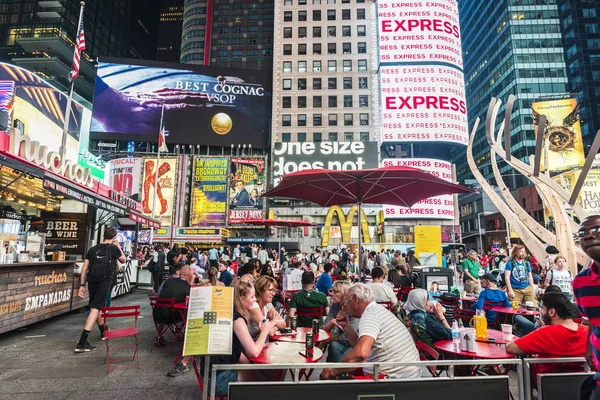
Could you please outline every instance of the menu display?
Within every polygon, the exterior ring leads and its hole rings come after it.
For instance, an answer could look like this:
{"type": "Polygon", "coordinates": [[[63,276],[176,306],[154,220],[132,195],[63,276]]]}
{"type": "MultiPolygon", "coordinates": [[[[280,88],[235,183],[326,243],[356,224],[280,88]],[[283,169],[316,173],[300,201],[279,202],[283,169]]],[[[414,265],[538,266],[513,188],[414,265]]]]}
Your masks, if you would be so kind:
{"type": "Polygon", "coordinates": [[[48,191],[44,189],[42,180],[38,178],[32,177],[25,175],[21,176],[20,172],[6,166],[0,166],[0,187],[2,187],[2,191],[12,195],[17,199],[41,205],[46,207],[57,208],[60,206],[60,201],[48,191]]]}

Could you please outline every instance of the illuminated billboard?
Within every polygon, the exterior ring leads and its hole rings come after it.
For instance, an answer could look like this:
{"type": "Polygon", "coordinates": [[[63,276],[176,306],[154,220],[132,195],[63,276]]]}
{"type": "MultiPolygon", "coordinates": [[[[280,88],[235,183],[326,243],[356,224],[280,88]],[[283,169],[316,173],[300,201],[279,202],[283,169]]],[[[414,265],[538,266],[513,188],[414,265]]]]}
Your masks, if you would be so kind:
{"type": "Polygon", "coordinates": [[[228,172],[229,168],[229,158],[225,157],[195,157],[193,162],[194,170],[192,177],[192,186],[190,212],[190,226],[194,227],[201,226],[225,226],[226,222],[226,214],[229,176],[228,172]]]}
{"type": "MultiPolygon", "coordinates": [[[[535,102],[532,105],[535,132],[537,132],[540,115],[546,115],[547,119],[547,123],[545,133],[545,143],[547,143],[548,153],[548,162],[550,171],[564,171],[583,166],[585,159],[579,118],[577,100],[574,98],[569,99],[535,102]]],[[[541,165],[544,166],[545,157],[542,157],[541,165]]]]}
{"type": "MultiPolygon", "coordinates": [[[[416,204],[409,208],[396,206],[383,206],[386,220],[399,219],[425,219],[448,220],[453,220],[455,215],[453,195],[441,195],[422,200],[416,204]]],[[[446,181],[452,182],[452,166],[450,162],[435,159],[417,158],[385,159],[382,162],[382,167],[398,166],[418,168],[446,181]]]]}
{"type": "Polygon", "coordinates": [[[101,58],[98,67],[94,98],[92,129],[92,139],[106,139],[144,141],[156,141],[160,127],[161,109],[165,107],[164,117],[167,134],[167,143],[227,146],[234,144],[247,144],[263,149],[266,145],[271,114],[271,74],[261,71],[152,62],[143,62],[136,60],[101,58]]]}
{"type": "Polygon", "coordinates": [[[172,157],[160,159],[157,167],[157,158],[144,158],[143,161],[141,189],[141,197],[143,214],[160,221],[162,226],[170,226],[173,222],[173,214],[176,197],[176,188],[178,164],[178,158],[172,157]],[[156,174],[158,174],[158,179],[156,182],[156,174]],[[155,188],[155,182],[158,183],[155,188]]]}
{"type": "Polygon", "coordinates": [[[265,190],[265,159],[232,158],[229,174],[230,181],[229,190],[229,206],[228,223],[237,223],[246,220],[256,220],[264,218],[264,199],[260,197],[265,190]]]}
{"type": "Polygon", "coordinates": [[[108,184],[112,190],[122,193],[130,197],[136,196],[139,194],[142,166],[142,158],[121,158],[119,159],[114,159],[108,162],[107,170],[108,170],[108,184]]]}

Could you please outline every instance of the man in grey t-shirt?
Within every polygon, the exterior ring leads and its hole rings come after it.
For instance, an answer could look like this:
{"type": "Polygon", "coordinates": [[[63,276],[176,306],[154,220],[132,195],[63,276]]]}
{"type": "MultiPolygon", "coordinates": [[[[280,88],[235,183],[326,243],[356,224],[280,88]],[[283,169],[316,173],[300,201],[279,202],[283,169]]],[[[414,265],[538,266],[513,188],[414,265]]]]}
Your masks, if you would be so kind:
{"type": "MultiPolygon", "coordinates": [[[[374,301],[374,295],[370,288],[363,284],[354,284],[348,290],[345,297],[348,314],[354,317],[360,318],[357,335],[358,339],[352,350],[342,358],[341,363],[386,362],[415,362],[419,360],[418,351],[407,328],[389,311],[374,301]]],[[[399,378],[412,379],[420,377],[420,369],[416,366],[400,366],[396,367],[381,367],[380,372],[385,374],[392,378],[399,378]]],[[[320,378],[325,380],[332,379],[351,371],[346,369],[334,368],[336,369],[324,369],[320,378]]],[[[364,374],[372,374],[372,370],[365,368],[364,374]]],[[[347,332],[350,340],[352,334],[347,332]]]]}

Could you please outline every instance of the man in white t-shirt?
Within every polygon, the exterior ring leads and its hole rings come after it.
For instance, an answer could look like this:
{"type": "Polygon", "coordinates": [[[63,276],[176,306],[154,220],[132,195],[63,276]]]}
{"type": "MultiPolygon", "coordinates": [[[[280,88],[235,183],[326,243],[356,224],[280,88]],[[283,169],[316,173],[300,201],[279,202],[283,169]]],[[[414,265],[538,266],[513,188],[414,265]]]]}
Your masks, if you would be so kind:
{"type": "MultiPolygon", "coordinates": [[[[341,363],[354,363],[373,362],[377,363],[394,362],[415,362],[420,359],[414,342],[406,326],[389,311],[375,302],[373,292],[365,284],[354,284],[348,290],[345,297],[348,314],[353,317],[360,318],[357,335],[357,340],[351,351],[342,358],[341,363]]],[[[391,378],[400,379],[414,379],[420,377],[420,369],[416,366],[398,366],[396,367],[381,367],[379,371],[391,378]]],[[[320,378],[328,381],[353,370],[335,368],[333,369],[324,369],[320,378]]],[[[350,330],[350,324],[344,324],[344,328],[348,335],[349,339],[354,336],[350,330]]],[[[372,374],[372,369],[363,368],[365,374],[372,374]]]]}
{"type": "Polygon", "coordinates": [[[371,274],[373,281],[367,285],[373,292],[375,301],[378,303],[385,303],[389,302],[392,308],[397,302],[397,298],[393,291],[391,287],[384,284],[385,275],[384,271],[382,267],[377,266],[372,269],[371,274]]]}

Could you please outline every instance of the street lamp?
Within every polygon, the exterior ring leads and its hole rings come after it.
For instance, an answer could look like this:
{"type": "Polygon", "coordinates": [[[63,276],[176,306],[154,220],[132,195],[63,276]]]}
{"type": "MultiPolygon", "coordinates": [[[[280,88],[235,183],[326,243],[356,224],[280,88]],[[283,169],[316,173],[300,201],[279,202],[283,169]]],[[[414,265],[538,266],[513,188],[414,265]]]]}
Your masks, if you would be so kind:
{"type": "Polygon", "coordinates": [[[483,244],[483,235],[481,223],[481,218],[482,214],[484,216],[494,214],[491,212],[479,212],[477,215],[477,220],[479,232],[479,240],[480,248],[482,252],[486,252],[485,251],[483,244]]]}

